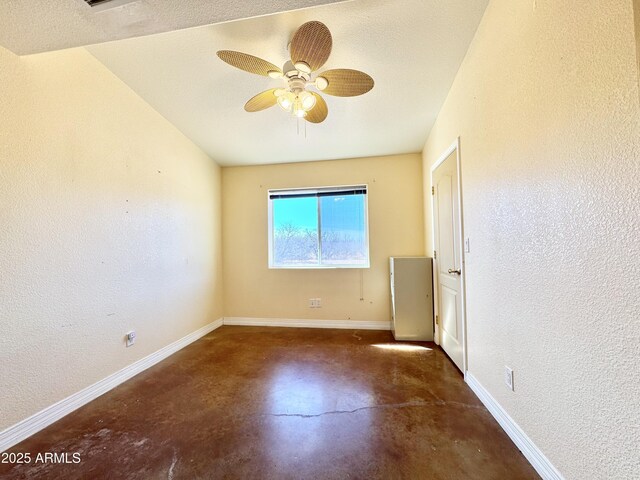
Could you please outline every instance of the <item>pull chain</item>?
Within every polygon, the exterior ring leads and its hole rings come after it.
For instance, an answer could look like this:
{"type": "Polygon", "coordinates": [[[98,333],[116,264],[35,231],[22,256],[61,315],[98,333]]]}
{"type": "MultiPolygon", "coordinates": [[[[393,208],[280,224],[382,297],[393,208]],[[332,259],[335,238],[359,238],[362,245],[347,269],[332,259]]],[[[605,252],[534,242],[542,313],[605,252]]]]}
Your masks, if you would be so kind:
{"type": "MultiPolygon", "coordinates": [[[[297,137],[301,135],[300,126],[300,118],[298,117],[294,117],[296,122],[297,137]]],[[[304,121],[304,138],[307,139],[307,121],[304,121]]]]}

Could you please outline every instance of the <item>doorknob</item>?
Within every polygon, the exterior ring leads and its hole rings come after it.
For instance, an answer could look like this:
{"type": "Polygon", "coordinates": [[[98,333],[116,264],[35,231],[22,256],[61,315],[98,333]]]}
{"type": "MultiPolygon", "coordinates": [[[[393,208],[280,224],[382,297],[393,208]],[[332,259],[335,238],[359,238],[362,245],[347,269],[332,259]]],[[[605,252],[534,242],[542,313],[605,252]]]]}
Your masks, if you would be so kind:
{"type": "Polygon", "coordinates": [[[459,275],[461,274],[461,270],[459,269],[455,270],[453,269],[449,269],[448,272],[450,274],[455,274],[459,275]]]}

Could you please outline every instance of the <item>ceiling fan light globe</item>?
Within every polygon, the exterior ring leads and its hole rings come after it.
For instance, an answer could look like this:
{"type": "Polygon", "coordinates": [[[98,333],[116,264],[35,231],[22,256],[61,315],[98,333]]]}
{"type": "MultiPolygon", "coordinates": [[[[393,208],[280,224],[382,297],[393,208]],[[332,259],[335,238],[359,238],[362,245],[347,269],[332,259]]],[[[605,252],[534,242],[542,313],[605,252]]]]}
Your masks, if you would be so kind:
{"type": "Polygon", "coordinates": [[[316,103],[316,99],[314,95],[306,91],[300,94],[300,101],[302,108],[304,111],[308,111],[312,109],[315,105],[316,103]]]}
{"type": "Polygon", "coordinates": [[[289,95],[285,94],[284,94],[277,97],[277,101],[280,107],[286,111],[290,112],[293,106],[293,101],[291,100],[289,95]]]}

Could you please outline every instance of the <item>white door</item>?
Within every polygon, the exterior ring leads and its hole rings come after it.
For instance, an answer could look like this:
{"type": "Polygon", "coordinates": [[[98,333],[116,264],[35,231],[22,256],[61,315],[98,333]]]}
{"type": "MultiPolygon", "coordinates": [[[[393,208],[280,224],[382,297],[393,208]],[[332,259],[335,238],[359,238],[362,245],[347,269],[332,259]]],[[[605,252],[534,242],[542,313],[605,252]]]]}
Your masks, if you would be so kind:
{"type": "Polygon", "coordinates": [[[433,207],[435,252],[435,272],[438,306],[438,328],[440,345],[460,370],[464,372],[464,367],[462,293],[462,264],[460,242],[460,214],[458,190],[458,166],[457,157],[458,151],[456,147],[432,173],[432,179],[434,202],[433,207]]]}

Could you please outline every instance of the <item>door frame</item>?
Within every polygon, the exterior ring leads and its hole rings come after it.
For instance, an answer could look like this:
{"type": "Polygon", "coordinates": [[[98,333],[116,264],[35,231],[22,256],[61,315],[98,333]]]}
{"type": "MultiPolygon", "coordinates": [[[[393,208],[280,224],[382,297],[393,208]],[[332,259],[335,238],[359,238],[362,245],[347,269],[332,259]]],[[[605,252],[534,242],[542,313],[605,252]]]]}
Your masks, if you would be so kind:
{"type": "MultiPolygon", "coordinates": [[[[467,340],[466,297],[466,263],[464,253],[464,224],[463,217],[461,159],[460,150],[460,136],[444,151],[435,163],[431,166],[430,173],[430,181],[432,189],[433,187],[433,176],[436,169],[454,152],[456,152],[457,179],[458,195],[458,215],[459,253],[461,261],[460,289],[461,299],[462,352],[463,370],[465,378],[468,367],[467,340]]],[[[439,267],[433,269],[434,301],[434,314],[438,314],[439,310],[438,272],[439,267]]],[[[435,235],[436,231],[435,218],[435,206],[434,195],[431,195],[431,225],[432,245],[435,251],[436,240],[435,235]]],[[[438,322],[434,337],[435,343],[440,344],[440,325],[438,322]]]]}

